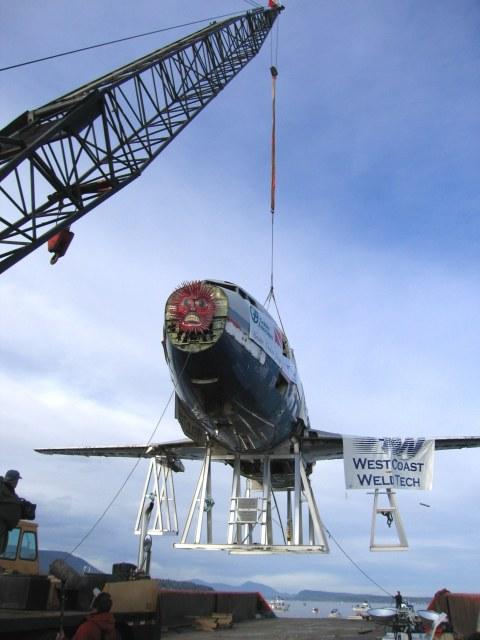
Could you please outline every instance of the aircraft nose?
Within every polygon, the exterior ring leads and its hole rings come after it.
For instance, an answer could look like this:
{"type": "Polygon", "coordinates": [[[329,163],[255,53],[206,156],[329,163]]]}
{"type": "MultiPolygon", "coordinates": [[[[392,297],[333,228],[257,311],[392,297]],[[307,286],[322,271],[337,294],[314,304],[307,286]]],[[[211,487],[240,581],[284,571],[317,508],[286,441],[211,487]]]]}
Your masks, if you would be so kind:
{"type": "Polygon", "coordinates": [[[223,332],[228,311],[228,301],[226,295],[220,287],[201,281],[184,282],[168,298],[165,310],[165,327],[167,336],[175,347],[187,351],[201,351],[215,344],[223,332]]]}

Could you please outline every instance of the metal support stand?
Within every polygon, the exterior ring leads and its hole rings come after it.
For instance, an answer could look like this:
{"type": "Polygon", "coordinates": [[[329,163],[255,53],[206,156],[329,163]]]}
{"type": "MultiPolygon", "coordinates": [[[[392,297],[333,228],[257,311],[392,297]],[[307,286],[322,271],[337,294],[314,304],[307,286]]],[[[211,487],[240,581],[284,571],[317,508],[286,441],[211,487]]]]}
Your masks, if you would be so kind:
{"type": "Polygon", "coordinates": [[[152,535],[178,535],[178,523],[172,470],[168,465],[166,459],[161,457],[151,459],[136,519],[135,534],[140,536],[138,560],[138,569],[148,575],[149,571],[152,542],[152,535]],[[152,513],[154,516],[152,521],[152,513]]]}
{"type": "Polygon", "coordinates": [[[328,553],[329,549],[324,530],[299,447],[296,443],[293,453],[279,455],[271,454],[262,456],[263,477],[261,483],[241,476],[241,461],[258,460],[259,456],[240,454],[233,456],[212,456],[211,448],[207,447],[205,456],[180,543],[174,544],[175,548],[211,550],[226,550],[232,553],[246,553],[305,552],[328,553]],[[212,496],[212,460],[233,463],[231,492],[229,501],[226,542],[218,543],[213,541],[212,509],[215,503],[212,496]],[[271,473],[271,461],[285,458],[294,461],[295,475],[292,512],[292,492],[288,490],[283,491],[286,497],[287,536],[281,523],[282,516],[274,501],[280,523],[275,526],[272,514],[272,501],[273,497],[271,473]],[[303,511],[307,514],[309,523],[308,544],[304,544],[303,511]],[[196,516],[196,526],[192,525],[196,516]],[[281,534],[282,541],[277,541],[281,534]]]}
{"type": "Polygon", "coordinates": [[[402,521],[400,515],[395,496],[395,492],[391,489],[386,489],[386,492],[382,492],[377,488],[374,493],[370,545],[370,551],[395,551],[408,549],[408,543],[402,521]],[[376,526],[379,515],[387,518],[387,524],[389,528],[394,524],[399,543],[379,543],[375,542],[376,526]],[[378,501],[379,495],[386,495],[388,498],[389,506],[378,506],[378,501]]]}

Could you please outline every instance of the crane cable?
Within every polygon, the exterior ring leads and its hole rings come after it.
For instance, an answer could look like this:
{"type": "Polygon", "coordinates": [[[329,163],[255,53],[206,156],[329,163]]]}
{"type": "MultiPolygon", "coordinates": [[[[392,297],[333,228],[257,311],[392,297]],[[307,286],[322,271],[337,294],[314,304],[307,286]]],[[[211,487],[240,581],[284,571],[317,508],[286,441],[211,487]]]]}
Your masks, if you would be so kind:
{"type": "Polygon", "coordinates": [[[270,70],[272,81],[272,120],[271,143],[271,174],[270,197],[271,229],[271,253],[270,276],[270,289],[264,305],[268,309],[270,302],[273,301],[283,333],[285,334],[285,331],[274,292],[274,227],[276,199],[276,82],[278,75],[277,63],[278,57],[278,21],[277,19],[276,38],[272,36],[271,47],[271,65],[270,70]]]}
{"type": "Polygon", "coordinates": [[[238,15],[238,12],[233,12],[197,20],[173,26],[157,29],[143,33],[125,37],[105,42],[79,48],[35,59],[14,64],[0,68],[1,72],[57,58],[98,48],[147,36],[207,22],[211,22],[223,18],[238,15]]]}
{"type": "MultiPolygon", "coordinates": [[[[116,501],[142,460],[142,457],[139,456],[128,473],[118,489],[102,512],[77,544],[67,553],[67,557],[73,555],[76,550],[80,547],[93,532],[103,519],[116,501]]],[[[148,440],[147,444],[145,446],[145,452],[147,451],[152,440],[158,428],[175,393],[175,389],[173,389],[156,424],[154,429],[148,440]]]]}
{"type": "Polygon", "coordinates": [[[272,65],[270,69],[272,80],[272,121],[271,144],[271,174],[270,197],[271,229],[271,251],[270,274],[270,288],[269,293],[265,302],[266,307],[271,299],[274,299],[274,225],[275,203],[276,177],[276,116],[275,112],[276,92],[276,80],[278,76],[278,71],[276,67],[272,65]]]}
{"type": "MultiPolygon", "coordinates": [[[[116,501],[142,460],[142,456],[139,456],[128,473],[118,489],[113,496],[103,511],[80,540],[69,552],[66,552],[66,557],[72,556],[74,552],[78,549],[93,532],[103,519],[116,501]]],[[[145,452],[146,454],[157,431],[174,396],[176,389],[174,387],[167,401],[145,446],[145,452]]],[[[181,375],[185,369],[190,359],[190,355],[189,353],[181,371],[181,375]]]]}
{"type": "Polygon", "coordinates": [[[329,537],[334,542],[337,547],[341,552],[348,560],[361,574],[382,591],[388,596],[394,598],[393,594],[391,593],[383,587],[364,571],[359,565],[345,550],[336,539],[326,526],[324,525],[325,530],[329,537]]]}

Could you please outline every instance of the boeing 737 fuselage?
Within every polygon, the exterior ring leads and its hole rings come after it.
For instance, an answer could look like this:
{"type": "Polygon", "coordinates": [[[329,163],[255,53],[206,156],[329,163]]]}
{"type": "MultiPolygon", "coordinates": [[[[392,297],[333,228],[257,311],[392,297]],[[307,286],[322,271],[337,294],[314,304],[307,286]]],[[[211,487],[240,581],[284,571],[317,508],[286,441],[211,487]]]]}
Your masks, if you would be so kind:
{"type": "Polygon", "coordinates": [[[206,280],[184,284],[168,297],[165,312],[164,345],[166,358],[176,390],[176,414],[184,432],[195,442],[216,441],[229,451],[239,453],[268,451],[295,435],[301,435],[309,425],[303,390],[297,372],[294,355],[284,334],[261,304],[239,287],[229,282],[206,280]]]}

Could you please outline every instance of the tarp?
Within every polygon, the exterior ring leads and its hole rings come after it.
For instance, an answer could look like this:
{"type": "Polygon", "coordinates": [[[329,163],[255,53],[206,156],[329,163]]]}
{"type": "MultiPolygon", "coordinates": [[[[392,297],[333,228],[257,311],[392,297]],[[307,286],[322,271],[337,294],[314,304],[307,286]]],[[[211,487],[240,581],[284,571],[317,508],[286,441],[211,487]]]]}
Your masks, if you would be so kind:
{"type": "Polygon", "coordinates": [[[452,626],[454,632],[462,635],[466,637],[475,632],[480,630],[479,626],[480,618],[480,594],[452,593],[445,589],[436,593],[428,608],[434,611],[446,613],[452,626]]]}
{"type": "Polygon", "coordinates": [[[344,436],[343,441],[345,484],[347,489],[409,489],[432,490],[435,443],[434,440],[427,440],[423,438],[390,438],[356,437],[344,436]]]}

